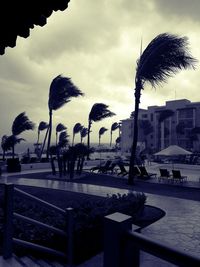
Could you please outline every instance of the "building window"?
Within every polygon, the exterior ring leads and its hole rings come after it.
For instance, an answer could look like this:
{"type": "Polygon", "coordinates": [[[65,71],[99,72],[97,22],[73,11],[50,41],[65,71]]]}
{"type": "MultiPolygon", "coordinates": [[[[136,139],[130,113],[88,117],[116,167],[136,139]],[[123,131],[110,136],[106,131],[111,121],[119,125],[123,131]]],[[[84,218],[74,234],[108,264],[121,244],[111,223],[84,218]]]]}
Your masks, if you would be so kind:
{"type": "Polygon", "coordinates": [[[153,113],[151,113],[150,118],[151,121],[153,121],[153,113]]]}

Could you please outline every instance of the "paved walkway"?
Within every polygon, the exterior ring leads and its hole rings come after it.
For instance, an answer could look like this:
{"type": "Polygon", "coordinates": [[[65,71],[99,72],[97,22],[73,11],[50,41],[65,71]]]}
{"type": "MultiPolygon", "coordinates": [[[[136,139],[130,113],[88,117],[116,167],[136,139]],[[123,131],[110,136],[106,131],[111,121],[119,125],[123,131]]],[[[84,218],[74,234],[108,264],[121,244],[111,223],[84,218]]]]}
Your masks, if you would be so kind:
{"type": "MultiPolygon", "coordinates": [[[[182,250],[187,251],[196,255],[200,255],[200,208],[199,201],[195,201],[146,193],[147,197],[147,204],[156,206],[162,209],[166,212],[166,216],[157,222],[151,225],[142,231],[145,235],[162,241],[182,250]]],[[[1,182],[11,182],[20,185],[26,185],[40,187],[63,190],[84,193],[94,195],[105,196],[118,193],[124,194],[133,190],[95,185],[72,182],[61,181],[49,179],[37,179],[10,177],[6,175],[8,177],[2,177],[1,182]]],[[[157,266],[162,267],[173,266],[173,265],[162,261],[147,254],[143,253],[142,256],[142,266],[146,267],[157,266]]],[[[99,254],[88,262],[81,265],[80,267],[103,267],[103,254],[99,254]]]]}

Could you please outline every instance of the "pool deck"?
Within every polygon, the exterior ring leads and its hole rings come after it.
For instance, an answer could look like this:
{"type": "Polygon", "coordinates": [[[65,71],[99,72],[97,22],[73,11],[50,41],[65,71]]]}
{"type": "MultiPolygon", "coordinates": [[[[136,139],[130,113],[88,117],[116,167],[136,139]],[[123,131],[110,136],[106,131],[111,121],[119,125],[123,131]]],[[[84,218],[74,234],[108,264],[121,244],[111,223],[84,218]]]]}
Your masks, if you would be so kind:
{"type": "MultiPolygon", "coordinates": [[[[143,234],[154,239],[159,240],[173,247],[183,249],[181,250],[200,256],[200,208],[199,201],[160,195],[147,193],[145,192],[147,196],[147,204],[161,208],[166,212],[166,216],[157,222],[142,230],[143,234]]],[[[13,183],[17,185],[23,185],[40,187],[84,193],[94,195],[105,196],[118,193],[122,194],[134,191],[134,187],[131,189],[103,186],[86,183],[80,181],[77,183],[75,178],[73,182],[48,179],[40,179],[20,178],[20,176],[31,172],[30,170],[21,172],[18,177],[10,177],[16,175],[4,173],[1,178],[1,183],[13,183]]],[[[200,191],[200,184],[198,178],[200,174],[200,166],[197,168],[190,167],[184,168],[178,165],[175,169],[181,169],[182,175],[188,175],[188,182],[180,185],[180,187],[193,187],[200,191]]],[[[157,266],[162,267],[175,266],[145,253],[141,253],[141,266],[146,267],[157,266]]],[[[80,265],[80,267],[103,267],[103,252],[87,262],[80,265]]],[[[158,166],[152,165],[147,167],[148,171],[154,172],[158,170],[158,166]]],[[[157,179],[152,179],[150,183],[158,183],[157,179]]],[[[84,173],[83,176],[87,174],[84,173]]]]}

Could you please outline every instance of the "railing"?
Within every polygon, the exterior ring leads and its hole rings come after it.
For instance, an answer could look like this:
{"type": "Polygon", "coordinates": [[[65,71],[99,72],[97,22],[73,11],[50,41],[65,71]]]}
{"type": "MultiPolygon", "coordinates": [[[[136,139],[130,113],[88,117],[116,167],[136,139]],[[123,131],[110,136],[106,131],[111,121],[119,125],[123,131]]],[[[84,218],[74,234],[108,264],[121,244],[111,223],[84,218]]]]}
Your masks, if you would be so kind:
{"type": "Polygon", "coordinates": [[[43,200],[23,191],[19,189],[15,188],[13,184],[4,184],[4,222],[3,245],[3,255],[4,259],[8,259],[12,256],[13,248],[13,244],[16,244],[20,246],[37,250],[41,252],[49,253],[53,255],[67,259],[69,266],[73,266],[73,208],[68,208],[64,210],[58,207],[43,200]],[[41,228],[46,229],[66,238],[67,236],[67,243],[66,245],[67,249],[66,253],[61,252],[57,250],[26,241],[13,237],[13,218],[27,222],[40,227],[41,228]],[[17,213],[13,211],[14,201],[14,194],[18,194],[25,198],[33,200],[41,205],[54,210],[62,214],[66,219],[67,223],[67,227],[66,231],[57,228],[52,226],[17,213]]]}
{"type": "Polygon", "coordinates": [[[140,250],[148,253],[173,264],[183,267],[200,267],[200,258],[195,255],[185,252],[173,247],[166,245],[161,242],[153,240],[145,236],[140,233],[140,229],[137,227],[133,229],[132,221],[132,217],[119,213],[114,213],[110,215],[105,217],[105,228],[104,232],[105,236],[104,251],[104,267],[140,267],[140,250]]]}

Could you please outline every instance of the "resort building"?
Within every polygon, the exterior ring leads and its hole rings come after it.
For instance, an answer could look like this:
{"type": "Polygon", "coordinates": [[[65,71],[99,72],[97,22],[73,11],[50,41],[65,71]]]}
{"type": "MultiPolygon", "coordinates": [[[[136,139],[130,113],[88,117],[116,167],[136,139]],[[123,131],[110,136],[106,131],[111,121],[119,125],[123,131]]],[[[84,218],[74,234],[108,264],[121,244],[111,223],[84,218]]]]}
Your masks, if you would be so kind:
{"type": "MultiPolygon", "coordinates": [[[[192,102],[186,99],[179,99],[181,100],[166,101],[165,106],[150,106],[146,109],[140,109],[139,112],[138,129],[139,127],[138,140],[138,148],[140,151],[145,148],[149,149],[153,153],[165,148],[170,145],[178,145],[188,150],[200,152],[200,145],[199,141],[200,133],[200,102],[192,102]]],[[[134,127],[134,118],[130,118],[121,121],[121,152],[130,152],[131,147],[133,139],[134,127]]]]}

